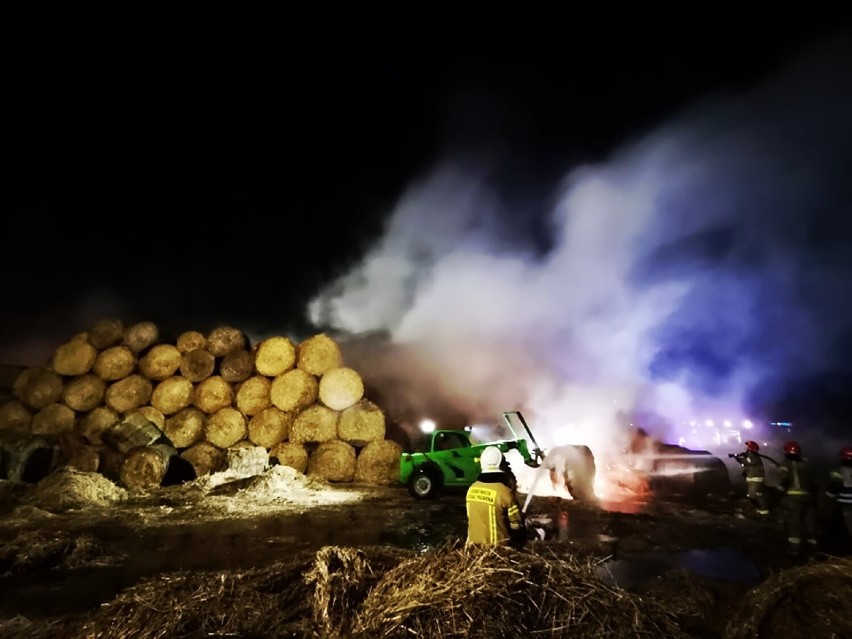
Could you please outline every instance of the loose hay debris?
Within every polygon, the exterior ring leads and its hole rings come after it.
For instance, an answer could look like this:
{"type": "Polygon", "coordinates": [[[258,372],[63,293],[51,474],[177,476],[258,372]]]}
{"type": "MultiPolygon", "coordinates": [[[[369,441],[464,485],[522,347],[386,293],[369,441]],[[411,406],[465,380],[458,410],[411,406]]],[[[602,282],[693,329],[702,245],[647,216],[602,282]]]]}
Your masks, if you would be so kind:
{"type": "Polygon", "coordinates": [[[80,535],[63,532],[58,532],[50,534],[41,532],[23,532],[10,541],[0,542],[0,574],[18,574],[29,571],[58,568],[71,569],[93,564],[97,558],[103,554],[103,550],[92,536],[84,534],[80,535]]]}
{"type": "Polygon", "coordinates": [[[128,495],[126,490],[118,486],[102,475],[97,473],[81,472],[71,468],[63,468],[47,477],[34,486],[31,492],[22,500],[24,504],[37,507],[50,512],[62,512],[70,509],[97,506],[105,507],[127,499],[128,495]]]}

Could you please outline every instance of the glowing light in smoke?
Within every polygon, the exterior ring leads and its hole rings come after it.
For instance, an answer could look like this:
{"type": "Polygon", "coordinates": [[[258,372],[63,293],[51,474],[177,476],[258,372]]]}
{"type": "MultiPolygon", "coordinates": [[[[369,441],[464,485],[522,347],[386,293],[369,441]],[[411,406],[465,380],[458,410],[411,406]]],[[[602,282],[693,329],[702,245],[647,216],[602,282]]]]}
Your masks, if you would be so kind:
{"type": "Polygon", "coordinates": [[[429,419],[425,419],[420,422],[419,427],[423,433],[429,434],[433,432],[436,428],[436,421],[429,419]]]}
{"type": "Polygon", "coordinates": [[[750,429],[753,427],[753,423],[749,420],[744,420],[742,423],[742,427],[745,429],[750,429]]]}

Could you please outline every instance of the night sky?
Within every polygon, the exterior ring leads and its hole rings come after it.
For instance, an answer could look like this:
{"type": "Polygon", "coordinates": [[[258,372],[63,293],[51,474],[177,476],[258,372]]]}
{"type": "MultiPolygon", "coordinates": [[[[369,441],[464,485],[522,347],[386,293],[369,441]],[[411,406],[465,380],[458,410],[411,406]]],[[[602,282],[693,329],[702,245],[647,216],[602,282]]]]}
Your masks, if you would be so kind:
{"type": "MultiPolygon", "coordinates": [[[[92,66],[59,54],[3,71],[3,273],[0,362],[28,364],[101,316],[154,321],[171,332],[232,324],[255,336],[283,332],[298,336],[327,327],[342,331],[388,330],[398,342],[424,340],[431,304],[465,321],[460,333],[488,334],[494,315],[511,314],[525,321],[494,327],[493,340],[538,335],[543,352],[564,352],[578,367],[548,363],[568,380],[599,383],[606,378],[671,382],[707,397],[734,397],[745,405],[819,404],[851,418],[852,315],[845,281],[851,281],[852,113],[849,21],[827,10],[750,9],[719,3],[681,13],[646,10],[632,14],[605,2],[599,10],[506,8],[439,10],[440,2],[418,9],[294,16],[281,27],[279,41],[240,46],[234,41],[187,46],[187,55],[122,54],[92,66]],[[592,173],[602,184],[651,172],[654,168],[653,210],[639,227],[612,217],[611,230],[632,229],[622,242],[565,240],[574,206],[583,206],[592,173]],[[619,356],[611,339],[577,327],[594,316],[622,317],[625,304],[664,309],[619,356]],[[548,307],[539,317],[534,298],[518,299],[509,288],[488,295],[479,287],[509,280],[502,261],[474,270],[458,260],[464,255],[513,257],[529,266],[548,307]],[[572,307],[573,291],[548,269],[556,262],[586,283],[601,263],[621,262],[627,246],[631,257],[579,310],[572,307]],[[351,303],[352,279],[361,277],[380,298],[407,281],[393,312],[364,294],[351,303]],[[471,284],[459,296],[439,293],[442,273],[455,267],[453,280],[471,284]],[[659,283],[690,283],[668,307],[659,283]],[[483,294],[483,317],[463,305],[483,294]],[[814,254],[821,270],[798,275],[814,254]],[[800,149],[802,168],[781,160],[800,149]],[[637,364],[627,371],[612,363],[623,358],[637,364]],[[706,309],[700,322],[683,309],[706,309]],[[730,299],[729,277],[743,295],[730,299]],[[626,301],[610,284],[637,296],[626,301]],[[839,283],[828,287],[825,272],[839,283]]],[[[442,336],[455,329],[439,322],[442,336]]],[[[624,190],[635,203],[639,190],[624,190]]]]}

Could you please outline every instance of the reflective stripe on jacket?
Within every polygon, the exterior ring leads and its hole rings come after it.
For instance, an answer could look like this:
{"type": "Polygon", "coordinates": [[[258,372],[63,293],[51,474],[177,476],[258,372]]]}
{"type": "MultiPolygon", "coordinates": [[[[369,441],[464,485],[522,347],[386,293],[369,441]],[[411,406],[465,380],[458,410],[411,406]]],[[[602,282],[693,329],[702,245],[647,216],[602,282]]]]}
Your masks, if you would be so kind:
{"type": "Polygon", "coordinates": [[[786,458],[779,467],[780,486],[786,495],[798,500],[806,500],[811,498],[811,485],[809,468],[806,461],[799,459],[792,459],[786,458]]]}
{"type": "Polygon", "coordinates": [[[829,479],[829,485],[826,494],[832,498],[836,498],[838,503],[852,505],[852,465],[842,465],[831,472],[829,479]]]}
{"type": "Polygon", "coordinates": [[[743,467],[743,473],[747,481],[763,481],[765,474],[764,467],[762,459],[758,453],[750,451],[746,451],[736,455],[736,459],[743,467]]]}
{"type": "Polygon", "coordinates": [[[503,483],[477,481],[468,488],[466,499],[466,507],[468,522],[467,542],[497,545],[511,542],[511,532],[520,530],[523,526],[520,509],[515,493],[503,483]]]}

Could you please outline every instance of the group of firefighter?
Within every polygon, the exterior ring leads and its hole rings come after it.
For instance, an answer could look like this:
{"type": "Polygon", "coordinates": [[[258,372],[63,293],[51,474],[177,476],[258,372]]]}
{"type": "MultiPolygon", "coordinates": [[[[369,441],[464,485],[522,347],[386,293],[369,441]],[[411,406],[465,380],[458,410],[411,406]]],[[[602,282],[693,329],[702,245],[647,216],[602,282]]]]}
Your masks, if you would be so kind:
{"type": "MultiPolygon", "coordinates": [[[[784,459],[779,463],[759,453],[760,447],[756,442],[748,440],[743,452],[728,455],[741,464],[747,487],[747,496],[760,517],[769,517],[770,509],[766,493],[764,459],[769,459],[778,465],[778,487],[782,495],[780,505],[786,530],[788,554],[798,556],[817,549],[816,516],[817,501],[816,484],[811,466],[802,454],[802,448],[797,441],[789,441],[784,446],[784,459]]],[[[492,446],[484,449],[480,458],[480,474],[476,482],[469,487],[466,497],[466,507],[468,523],[467,544],[508,545],[521,548],[532,533],[525,527],[523,514],[519,505],[514,477],[500,449],[492,446]]],[[[852,539],[852,445],[840,450],[838,465],[831,470],[825,495],[840,508],[847,533],[852,539]]]]}

